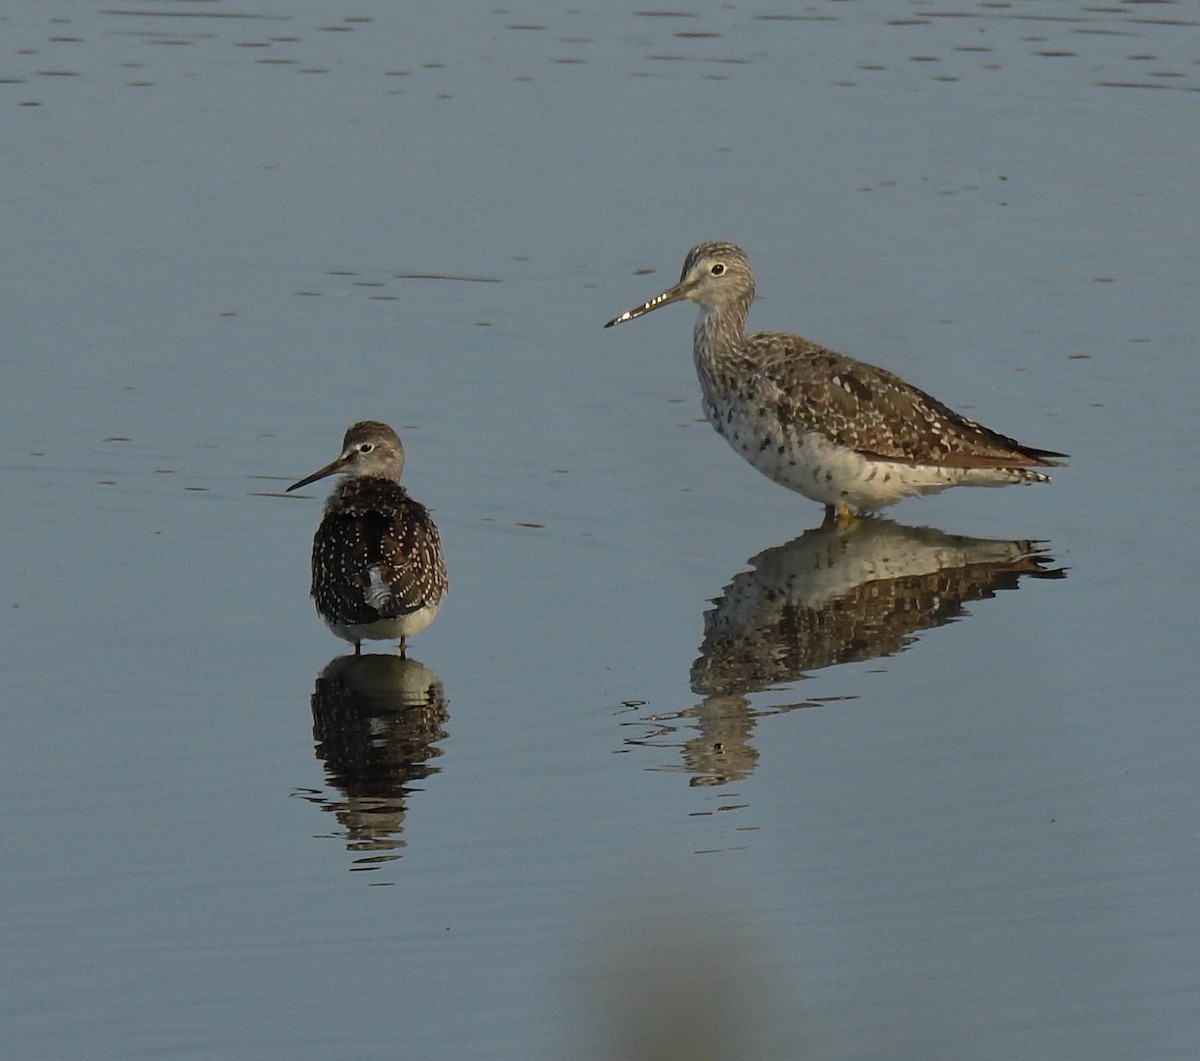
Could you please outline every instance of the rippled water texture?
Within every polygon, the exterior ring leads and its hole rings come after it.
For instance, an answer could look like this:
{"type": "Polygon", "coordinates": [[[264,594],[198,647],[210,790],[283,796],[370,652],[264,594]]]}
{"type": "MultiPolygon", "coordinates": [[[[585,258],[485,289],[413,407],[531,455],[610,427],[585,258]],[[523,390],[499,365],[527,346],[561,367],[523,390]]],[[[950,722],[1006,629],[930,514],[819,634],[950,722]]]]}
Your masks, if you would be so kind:
{"type": "Polygon", "coordinates": [[[4,1057],[303,1059],[1101,1059],[1196,1058],[1197,582],[1198,13],[1191,3],[986,2],[511,6],[210,0],[8,1],[0,12],[0,144],[3,150],[3,670],[6,682],[0,1026],[4,1057]],[[759,279],[751,328],[795,331],[891,370],[1001,432],[1073,457],[1044,487],[951,491],[842,532],[818,529],[821,508],[759,477],[701,420],[685,307],[606,332],[601,324],[674,280],[688,246],[710,238],[745,246],[759,279]],[[325,630],[308,601],[308,554],[325,484],[283,496],[361,418],[392,423],[408,450],[404,481],[440,526],[452,586],[442,611],[400,662],[380,643],[357,661],[325,630]]]}

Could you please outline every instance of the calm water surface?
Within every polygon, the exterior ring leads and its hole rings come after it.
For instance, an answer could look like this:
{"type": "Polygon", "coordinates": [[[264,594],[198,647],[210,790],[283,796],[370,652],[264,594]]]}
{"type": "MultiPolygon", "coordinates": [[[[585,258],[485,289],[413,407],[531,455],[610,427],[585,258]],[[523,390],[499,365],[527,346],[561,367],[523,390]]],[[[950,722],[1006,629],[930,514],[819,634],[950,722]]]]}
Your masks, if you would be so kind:
{"type": "Polygon", "coordinates": [[[1200,1049],[1195,989],[1198,789],[1196,692],[1197,204],[1200,17],[1189,3],[980,3],[482,6],[422,12],[387,3],[11,2],[0,15],[0,137],[4,146],[3,648],[6,683],[0,1028],[6,1058],[449,1058],[1195,1058],[1200,1049]],[[1074,456],[1052,485],[913,500],[844,536],[815,530],[821,510],[753,473],[701,419],[685,308],[606,333],[601,323],[672,281],[690,244],[715,237],[744,245],[760,279],[752,327],[794,330],[892,369],[1001,431],[1074,456]],[[344,657],[307,601],[307,554],[321,495],[281,497],[282,487],[326,459],[349,422],[370,416],[396,425],[408,446],[407,485],[436,511],[451,573],[451,596],[408,660],[344,657]]]}

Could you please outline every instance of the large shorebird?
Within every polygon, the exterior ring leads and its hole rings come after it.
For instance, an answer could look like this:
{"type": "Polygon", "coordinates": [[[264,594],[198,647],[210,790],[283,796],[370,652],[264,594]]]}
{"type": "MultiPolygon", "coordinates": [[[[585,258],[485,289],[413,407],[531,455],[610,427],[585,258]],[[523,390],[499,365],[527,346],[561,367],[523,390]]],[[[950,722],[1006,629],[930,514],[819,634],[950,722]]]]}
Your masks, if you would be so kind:
{"type": "Polygon", "coordinates": [[[671,303],[688,299],[701,307],[693,338],[693,351],[707,418],[732,447],[767,477],[824,505],[827,519],[847,520],[857,513],[876,510],[911,496],[937,492],[953,486],[992,486],[1049,481],[1040,468],[1059,466],[1065,454],[1025,446],[963,416],[892,373],[788,333],[744,333],[745,321],[755,294],[755,281],[745,252],[730,243],[708,242],[690,249],[678,284],[605,324],[609,328],[671,303]]]}

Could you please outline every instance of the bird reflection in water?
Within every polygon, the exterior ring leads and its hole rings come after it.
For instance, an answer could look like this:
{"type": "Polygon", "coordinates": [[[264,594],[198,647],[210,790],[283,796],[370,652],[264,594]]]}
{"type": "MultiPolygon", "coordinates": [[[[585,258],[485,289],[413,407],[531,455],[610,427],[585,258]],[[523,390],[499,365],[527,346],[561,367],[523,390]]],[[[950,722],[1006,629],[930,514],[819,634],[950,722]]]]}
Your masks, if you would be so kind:
{"type": "Polygon", "coordinates": [[[993,597],[999,590],[1016,589],[1022,578],[1063,578],[1065,574],[1037,541],[983,539],[950,535],[935,529],[906,527],[884,519],[864,518],[844,526],[825,525],[750,558],[750,570],[738,573],[704,617],[704,635],[699,657],[691,668],[691,689],[706,699],[678,715],[656,717],[658,730],[642,743],[667,744],[676,719],[687,719],[699,732],[685,743],[681,752],[693,785],[720,785],[749,775],[759,754],[749,741],[757,717],[853,697],[820,697],[755,709],[749,695],[808,677],[811,670],[899,653],[918,641],[917,633],[965,616],[965,603],[993,597]]]}
{"type": "Polygon", "coordinates": [[[443,685],[434,673],[415,659],[381,654],[335,657],[318,676],[311,702],[316,756],[324,765],[328,784],[337,794],[308,790],[297,793],[336,817],[348,850],[361,854],[351,868],[368,871],[399,857],[407,799],[419,782],[440,770],[432,762],[443,753],[435,745],[447,736],[444,726],[448,719],[443,685]]]}

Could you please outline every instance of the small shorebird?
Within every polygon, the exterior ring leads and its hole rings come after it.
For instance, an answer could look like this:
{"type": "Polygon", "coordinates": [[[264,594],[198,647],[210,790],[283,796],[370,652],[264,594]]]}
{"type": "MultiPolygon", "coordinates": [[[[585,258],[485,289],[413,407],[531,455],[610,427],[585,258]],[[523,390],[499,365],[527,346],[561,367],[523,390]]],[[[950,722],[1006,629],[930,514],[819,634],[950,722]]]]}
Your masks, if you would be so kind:
{"type": "Polygon", "coordinates": [[[358,655],[363,640],[399,640],[399,653],[405,655],[405,639],[423,630],[432,622],[448,586],[438,531],[426,508],[411,498],[399,482],[404,466],[403,445],[393,429],[379,421],[362,421],[351,426],[345,434],[340,455],[334,461],[287,488],[288,493],[332,474],[347,476],[332,493],[313,541],[311,593],[319,613],[334,634],[353,644],[358,655]]]}
{"type": "Polygon", "coordinates": [[[963,416],[889,372],[825,348],[800,336],[784,333],[744,334],[745,321],[755,293],[755,281],[745,252],[730,243],[709,242],[689,250],[677,285],[605,324],[609,328],[671,303],[689,299],[701,308],[693,338],[693,352],[707,418],[732,447],[768,478],[825,505],[826,520],[846,521],[857,513],[876,510],[911,496],[937,492],[956,485],[990,486],[1049,481],[1049,477],[1036,469],[1061,465],[1061,453],[1024,446],[963,416]]]}

